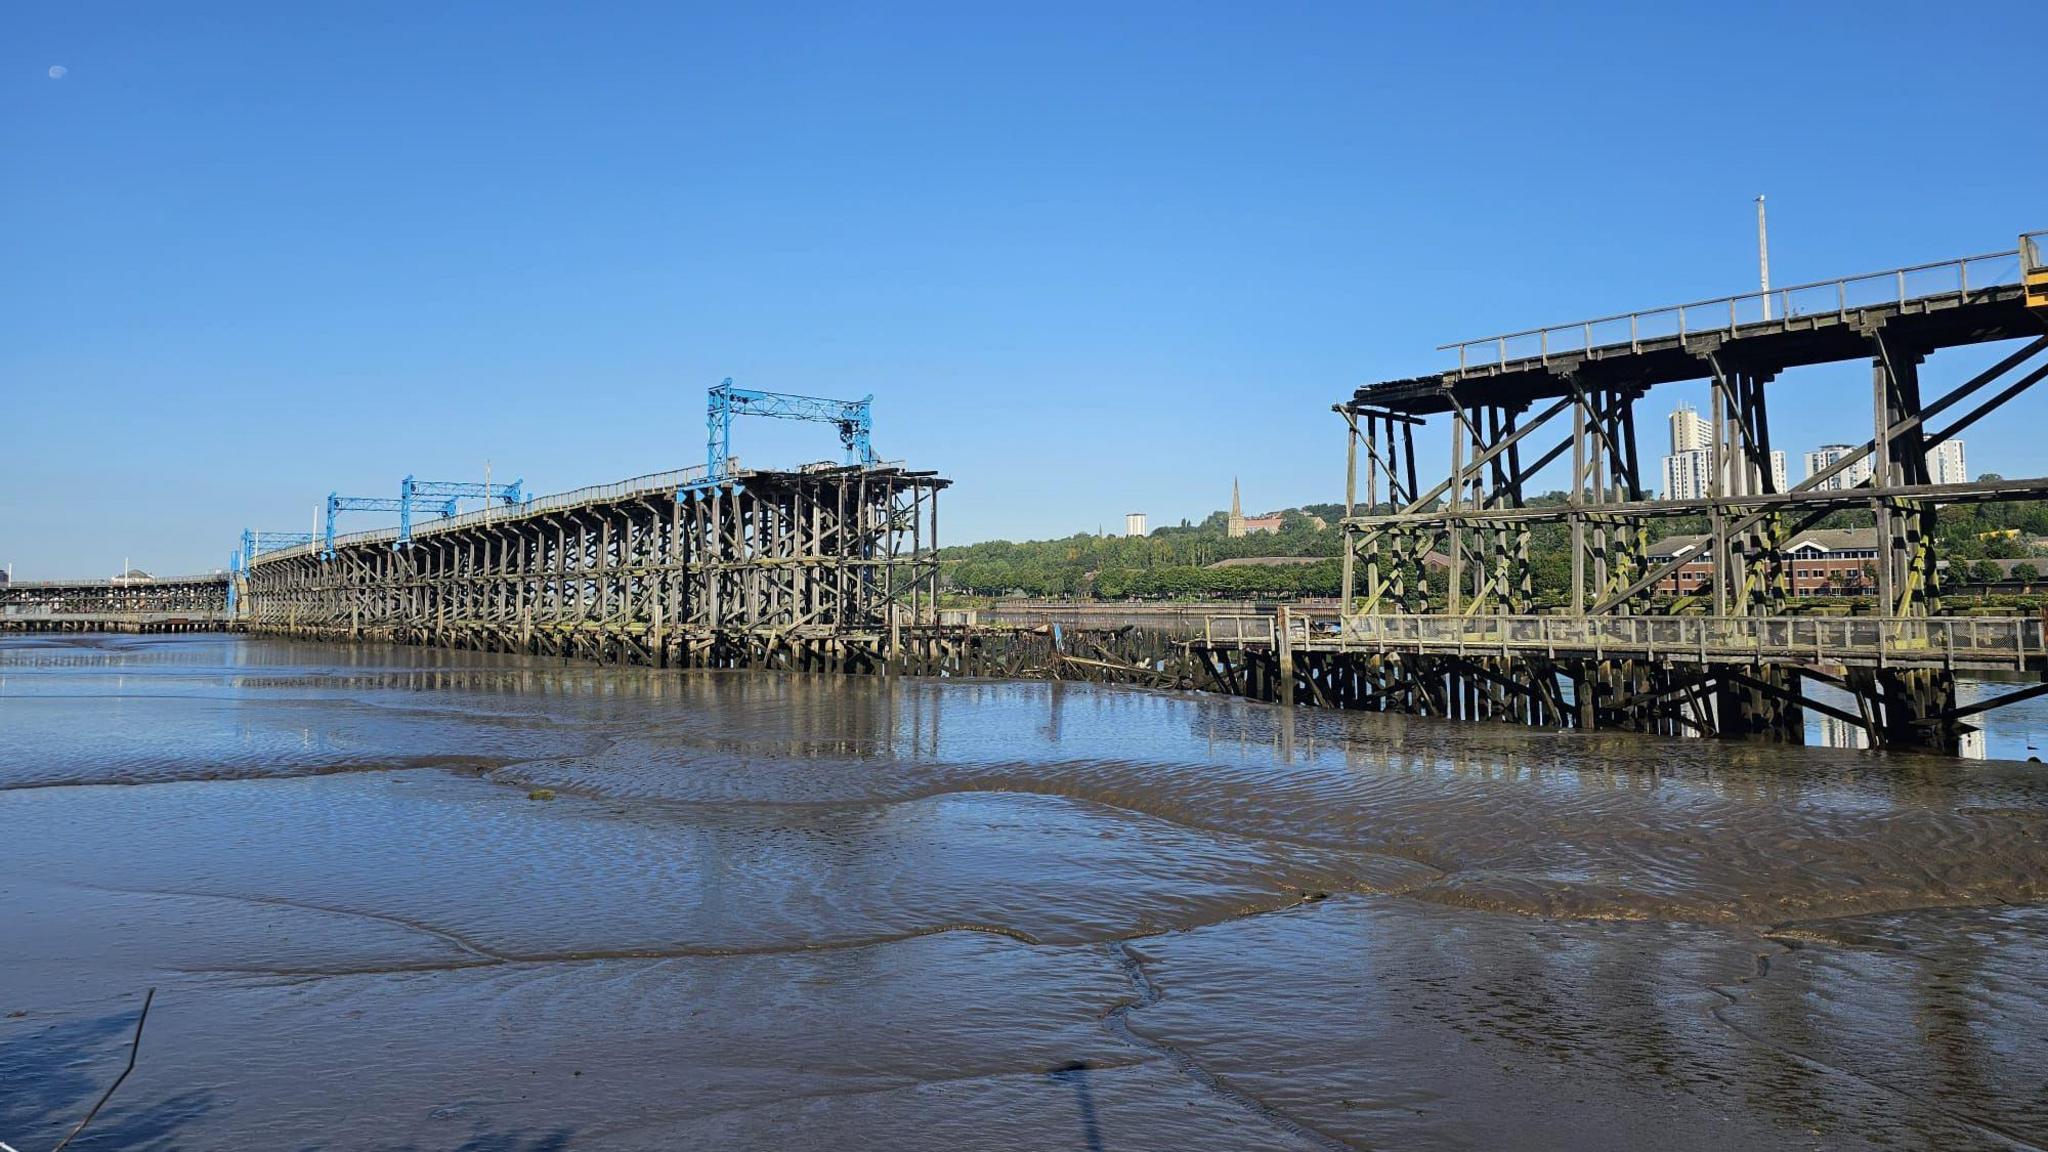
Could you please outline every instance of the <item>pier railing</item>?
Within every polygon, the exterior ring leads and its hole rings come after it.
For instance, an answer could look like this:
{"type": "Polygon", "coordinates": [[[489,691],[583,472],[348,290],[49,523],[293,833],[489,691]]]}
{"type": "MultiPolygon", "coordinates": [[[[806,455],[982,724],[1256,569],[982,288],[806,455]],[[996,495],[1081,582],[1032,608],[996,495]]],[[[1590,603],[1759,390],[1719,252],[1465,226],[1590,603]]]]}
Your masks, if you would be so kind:
{"type": "Polygon", "coordinates": [[[1209,616],[1204,623],[1204,638],[1211,644],[1242,644],[1271,645],[1275,638],[1275,617],[1270,615],[1233,615],[1209,616]]]}
{"type": "Polygon", "coordinates": [[[1677,660],[1881,665],[1902,664],[2024,669],[2042,664],[2048,655],[2043,619],[2028,617],[1917,617],[1505,616],[1356,615],[1344,617],[1334,630],[1313,628],[1304,619],[1290,638],[1298,645],[1386,650],[1449,651],[1480,655],[1521,651],[1564,652],[1677,660]]]}
{"type": "Polygon", "coordinates": [[[22,580],[9,583],[0,581],[0,593],[14,592],[21,593],[49,590],[63,591],[94,590],[150,589],[181,585],[223,584],[227,578],[226,573],[217,571],[212,573],[184,576],[117,577],[100,579],[60,580],[22,580]]]}
{"type": "Polygon", "coordinates": [[[2018,249],[1609,316],[1439,346],[1438,351],[1457,351],[1460,370],[1546,360],[1555,355],[1578,355],[1609,347],[1639,352],[1644,343],[1710,332],[1733,333],[1744,326],[1822,316],[1843,318],[1860,309],[1964,298],[1988,288],[2020,286],[2023,279],[2023,250],[2018,249]]]}
{"type": "Polygon", "coordinates": [[[608,484],[590,486],[538,498],[520,504],[481,508],[454,516],[426,521],[414,527],[413,538],[449,531],[476,524],[489,523],[594,503],[615,501],[658,492],[672,492],[687,484],[704,479],[707,474],[706,465],[689,467],[650,474],[608,484]]]}
{"type": "MultiPolygon", "coordinates": [[[[706,478],[707,466],[698,465],[649,474],[608,484],[594,485],[540,497],[515,505],[490,506],[453,516],[415,521],[411,536],[416,539],[472,525],[497,522],[599,502],[626,499],[634,496],[674,490],[706,478]]],[[[398,541],[398,530],[394,527],[365,530],[336,536],[333,543],[336,548],[355,544],[398,541]]],[[[322,551],[325,543],[319,541],[261,552],[257,562],[267,562],[322,551]]],[[[729,468],[738,470],[737,458],[728,461],[729,468]]]]}

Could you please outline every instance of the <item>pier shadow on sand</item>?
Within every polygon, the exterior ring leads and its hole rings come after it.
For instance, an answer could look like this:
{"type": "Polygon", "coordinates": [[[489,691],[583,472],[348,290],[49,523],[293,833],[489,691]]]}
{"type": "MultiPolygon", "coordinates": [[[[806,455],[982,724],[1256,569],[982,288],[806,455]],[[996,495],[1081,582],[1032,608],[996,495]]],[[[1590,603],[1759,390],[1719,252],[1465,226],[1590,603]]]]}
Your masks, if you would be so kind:
{"type": "Polygon", "coordinates": [[[1046,1073],[1052,1080],[1072,1085],[1082,1126],[1083,1146],[1088,1152],[1101,1152],[1104,1148],[1095,1101],[1088,1074],[1094,1066],[1084,1060],[1064,1063],[1046,1073]]]}

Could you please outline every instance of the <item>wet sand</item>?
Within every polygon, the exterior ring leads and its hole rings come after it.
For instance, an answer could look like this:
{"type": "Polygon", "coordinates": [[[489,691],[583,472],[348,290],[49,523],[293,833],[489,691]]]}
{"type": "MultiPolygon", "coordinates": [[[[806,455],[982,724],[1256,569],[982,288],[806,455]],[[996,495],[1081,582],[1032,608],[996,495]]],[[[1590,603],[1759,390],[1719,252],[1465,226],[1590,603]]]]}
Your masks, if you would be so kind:
{"type": "Polygon", "coordinates": [[[143,988],[158,987],[136,1072],[75,1148],[663,1149],[668,1148],[2028,1148],[2048,1144],[2048,778],[2038,765],[1579,735],[1271,707],[1232,699],[1090,687],[600,669],[463,653],[189,637],[55,637],[0,640],[0,1139],[25,1152],[53,1145],[119,1070],[143,988]]]}

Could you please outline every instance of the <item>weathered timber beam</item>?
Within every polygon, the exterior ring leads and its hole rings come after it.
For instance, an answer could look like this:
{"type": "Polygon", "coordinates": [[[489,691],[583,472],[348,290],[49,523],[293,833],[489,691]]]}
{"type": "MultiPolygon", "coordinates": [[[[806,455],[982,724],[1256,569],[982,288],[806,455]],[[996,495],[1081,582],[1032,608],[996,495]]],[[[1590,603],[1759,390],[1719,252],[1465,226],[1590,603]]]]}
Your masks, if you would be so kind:
{"type": "MultiPolygon", "coordinates": [[[[1874,497],[1904,501],[1929,501],[1944,505],[2036,499],[2048,493],[2048,478],[1978,481],[1961,484],[1896,486],[1879,493],[1868,487],[1834,490],[1799,489],[1785,492],[1674,500],[1640,500],[1601,504],[1466,509],[1453,514],[1444,509],[1431,513],[1356,517],[1344,523],[1361,533],[1405,525],[1436,526],[1455,520],[1467,525],[1486,522],[1563,522],[1580,513],[1589,519],[1690,516],[1715,511],[1751,511],[1760,519],[1769,513],[1788,509],[1830,507],[1867,508],[1874,497]]],[[[1753,525],[1756,520],[1744,520],[1729,529],[1731,535],[1753,525]]]]}
{"type": "MultiPolygon", "coordinates": [[[[1405,515],[1427,505],[1433,505],[1437,499],[1457,486],[1468,482],[1478,471],[1572,403],[1573,398],[1568,396],[1559,399],[1512,434],[1494,443],[1428,492],[1416,498],[1397,515],[1405,515]]],[[[1456,418],[1468,428],[1472,427],[1462,408],[1455,408],[1456,418]]]]}
{"type": "MultiPolygon", "coordinates": [[[[1844,721],[1869,732],[1871,729],[1865,717],[1812,699],[1808,697],[1729,668],[1723,673],[1730,681],[1772,697],[1844,721]]],[[[1874,744],[1876,740],[1874,731],[1872,736],[1874,744]]]]}
{"type": "Polygon", "coordinates": [[[1944,724],[2003,706],[2034,698],[2048,693],[2048,683],[2042,683],[1989,699],[1947,710],[1937,714],[1912,721],[1915,725],[1932,726],[1944,724]]]}
{"type": "MultiPolygon", "coordinates": [[[[2048,338],[2041,338],[2011,354],[1918,412],[1888,428],[1887,439],[1919,427],[1926,421],[1969,396],[2048,346],[2048,338]]],[[[2046,364],[2010,386],[1931,441],[1937,444],[2040,380],[2048,368],[2046,364]]],[[[1878,449],[1874,438],[1860,449],[1800,483],[1784,496],[1804,497],[1819,490],[1819,486],[1878,449]]],[[[1681,556],[1650,571],[1632,586],[1604,600],[1593,609],[1597,614],[1625,601],[1678,570],[1689,558],[1681,556]]],[[[1727,530],[1731,536],[1748,530],[1776,509],[1769,507],[1751,513],[1727,530]]],[[[1887,497],[1913,499],[1913,490],[1888,488],[1887,497]]],[[[1838,493],[1870,491],[1874,486],[1868,482],[1848,490],[1832,490],[1838,493]]],[[[1724,502],[1715,502],[1720,509],[1730,507],[1724,502]]],[[[1973,488],[1977,485],[1962,485],[1953,488],[1973,488]]]]}

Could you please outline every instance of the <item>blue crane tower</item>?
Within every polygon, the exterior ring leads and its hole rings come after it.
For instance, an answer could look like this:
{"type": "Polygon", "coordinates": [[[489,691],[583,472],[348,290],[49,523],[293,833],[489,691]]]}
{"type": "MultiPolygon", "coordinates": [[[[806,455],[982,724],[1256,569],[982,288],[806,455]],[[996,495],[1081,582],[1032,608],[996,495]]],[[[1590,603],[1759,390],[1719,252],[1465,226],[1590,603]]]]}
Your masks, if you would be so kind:
{"type": "Polygon", "coordinates": [[[395,498],[346,496],[332,491],[327,499],[322,557],[330,560],[334,555],[335,523],[337,514],[346,511],[394,511],[400,514],[400,526],[392,547],[403,548],[410,544],[413,514],[416,505],[441,517],[453,516],[462,497],[477,497],[516,506],[521,500],[521,480],[502,485],[470,482],[420,481],[409,475],[402,480],[400,496],[395,498]]]}
{"type": "Polygon", "coordinates": [[[729,478],[732,418],[736,415],[752,415],[835,424],[845,450],[847,464],[871,467],[876,463],[871,443],[872,418],[871,413],[872,395],[853,401],[737,388],[729,377],[709,391],[708,422],[707,483],[729,478]]]}

